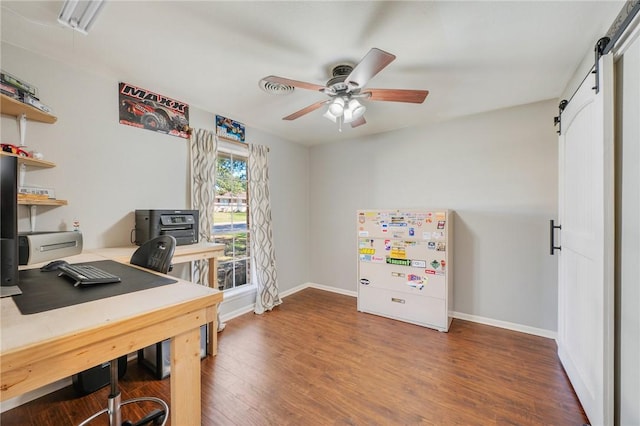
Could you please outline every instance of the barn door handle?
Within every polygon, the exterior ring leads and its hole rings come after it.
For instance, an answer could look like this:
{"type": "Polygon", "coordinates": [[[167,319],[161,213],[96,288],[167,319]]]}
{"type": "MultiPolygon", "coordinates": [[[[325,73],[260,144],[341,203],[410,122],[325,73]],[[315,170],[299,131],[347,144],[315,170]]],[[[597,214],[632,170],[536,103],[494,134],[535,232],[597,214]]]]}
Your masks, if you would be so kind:
{"type": "Polygon", "coordinates": [[[555,225],[553,220],[554,219],[550,220],[550,255],[554,255],[554,250],[561,250],[561,246],[557,246],[555,245],[554,232],[555,229],[561,229],[561,225],[555,225]]]}

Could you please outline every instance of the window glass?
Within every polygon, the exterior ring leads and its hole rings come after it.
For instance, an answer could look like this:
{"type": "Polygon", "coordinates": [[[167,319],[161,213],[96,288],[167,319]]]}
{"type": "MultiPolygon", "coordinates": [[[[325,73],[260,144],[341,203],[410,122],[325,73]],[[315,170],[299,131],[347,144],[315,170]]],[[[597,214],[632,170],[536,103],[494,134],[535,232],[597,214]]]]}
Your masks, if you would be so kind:
{"type": "Polygon", "coordinates": [[[214,241],[225,245],[224,254],[218,260],[217,282],[219,290],[227,290],[239,287],[250,283],[250,274],[248,214],[249,204],[248,205],[247,157],[229,152],[219,151],[217,157],[217,163],[215,187],[215,206],[213,228],[214,241]]]}

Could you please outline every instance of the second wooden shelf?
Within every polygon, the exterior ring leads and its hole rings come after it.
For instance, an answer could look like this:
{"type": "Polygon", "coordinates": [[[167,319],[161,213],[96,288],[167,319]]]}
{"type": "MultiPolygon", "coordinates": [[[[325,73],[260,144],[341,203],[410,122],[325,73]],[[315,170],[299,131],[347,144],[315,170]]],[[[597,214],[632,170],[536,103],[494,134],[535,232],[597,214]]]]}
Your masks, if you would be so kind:
{"type": "Polygon", "coordinates": [[[5,156],[10,156],[18,158],[18,164],[24,164],[28,166],[31,166],[45,168],[51,168],[56,166],[55,163],[44,160],[40,160],[29,157],[22,156],[10,153],[4,152],[0,152],[0,155],[5,156]]]}
{"type": "Polygon", "coordinates": [[[56,199],[45,199],[41,200],[18,200],[18,205],[37,206],[61,206],[69,204],[67,200],[56,199]]]}

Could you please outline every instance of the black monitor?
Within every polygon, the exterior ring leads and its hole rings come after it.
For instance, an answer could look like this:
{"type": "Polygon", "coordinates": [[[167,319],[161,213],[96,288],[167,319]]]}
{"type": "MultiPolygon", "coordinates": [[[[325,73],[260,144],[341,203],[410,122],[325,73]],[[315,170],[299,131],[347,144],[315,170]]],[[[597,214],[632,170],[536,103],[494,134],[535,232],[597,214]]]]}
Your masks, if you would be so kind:
{"type": "Polygon", "coordinates": [[[17,194],[18,165],[16,157],[3,155],[0,158],[0,261],[0,287],[16,286],[18,283],[18,257],[17,194]]]}

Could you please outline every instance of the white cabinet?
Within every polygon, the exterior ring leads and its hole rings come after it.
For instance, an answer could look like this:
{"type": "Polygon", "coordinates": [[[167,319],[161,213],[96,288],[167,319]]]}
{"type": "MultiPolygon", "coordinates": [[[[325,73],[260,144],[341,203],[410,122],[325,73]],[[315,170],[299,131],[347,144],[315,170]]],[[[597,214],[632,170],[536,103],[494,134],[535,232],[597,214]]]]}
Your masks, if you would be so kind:
{"type": "Polygon", "coordinates": [[[453,211],[444,209],[395,209],[391,210],[361,210],[357,212],[358,258],[358,310],[416,324],[445,332],[449,329],[453,299],[452,270],[452,249],[453,211]]]}

